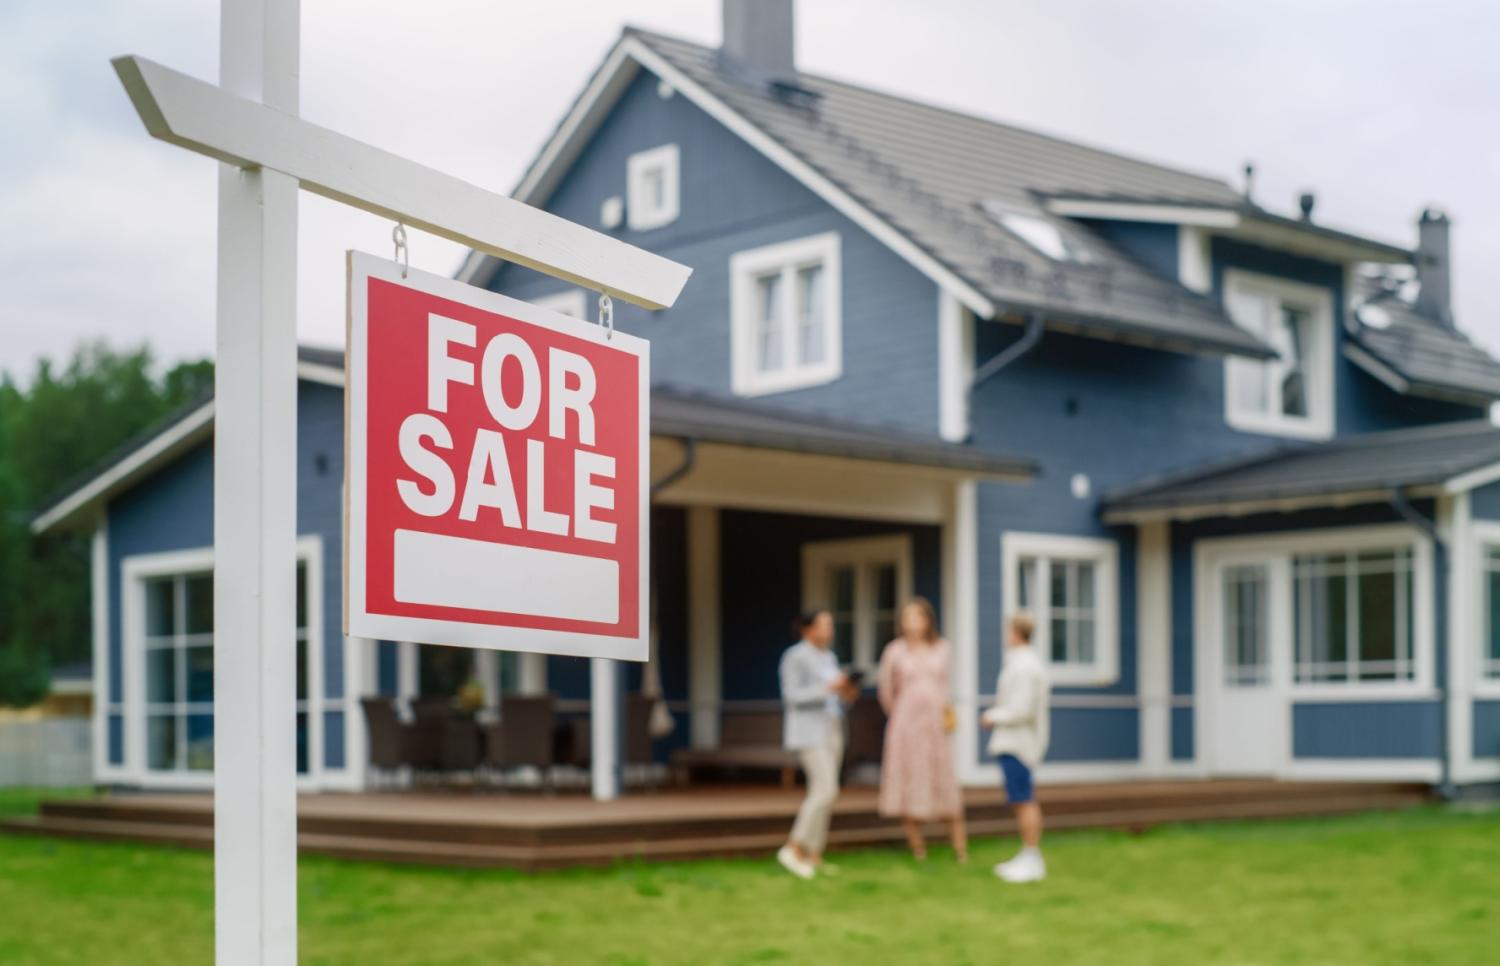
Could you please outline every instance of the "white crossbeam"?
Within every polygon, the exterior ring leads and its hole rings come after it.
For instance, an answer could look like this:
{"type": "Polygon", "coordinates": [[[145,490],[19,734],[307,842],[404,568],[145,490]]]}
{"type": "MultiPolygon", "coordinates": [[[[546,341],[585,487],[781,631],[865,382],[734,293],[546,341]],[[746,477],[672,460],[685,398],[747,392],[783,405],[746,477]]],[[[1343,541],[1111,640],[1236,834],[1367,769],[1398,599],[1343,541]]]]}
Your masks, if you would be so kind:
{"type": "Polygon", "coordinates": [[[655,310],[672,305],[692,272],[689,268],[534,207],[392,154],[140,57],[122,55],[111,62],[151,136],[243,168],[269,168],[296,179],[302,189],[407,224],[489,254],[655,310]]]}

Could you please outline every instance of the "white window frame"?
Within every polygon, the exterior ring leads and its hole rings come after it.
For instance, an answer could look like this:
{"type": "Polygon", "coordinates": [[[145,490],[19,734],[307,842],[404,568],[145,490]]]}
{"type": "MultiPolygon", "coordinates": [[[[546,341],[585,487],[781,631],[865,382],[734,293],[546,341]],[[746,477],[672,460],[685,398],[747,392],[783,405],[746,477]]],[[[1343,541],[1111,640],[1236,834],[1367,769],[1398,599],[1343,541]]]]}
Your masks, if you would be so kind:
{"type": "Polygon", "coordinates": [[[1472,656],[1476,670],[1473,676],[1476,694],[1489,698],[1500,696],[1500,663],[1489,657],[1491,635],[1497,632],[1490,625],[1489,616],[1491,612],[1488,597],[1490,584],[1488,576],[1496,568],[1488,563],[1488,550],[1500,548],[1500,521],[1473,520],[1471,524],[1473,536],[1471,556],[1475,578],[1473,599],[1475,638],[1478,644],[1477,651],[1472,656]]]}
{"type": "Polygon", "coordinates": [[[882,648],[889,642],[876,640],[873,603],[874,588],[869,577],[872,566],[894,564],[896,568],[895,606],[898,616],[901,607],[913,597],[912,537],[905,533],[868,537],[803,543],[801,553],[803,610],[832,607],[833,588],[829,585],[828,572],[833,567],[849,566],[855,570],[854,601],[854,625],[851,664],[872,673],[877,666],[882,648]]]}
{"type": "MultiPolygon", "coordinates": [[[[109,772],[124,784],[177,789],[212,789],[214,771],[154,770],[147,767],[146,727],[147,718],[145,616],[146,612],[145,585],[151,579],[213,570],[213,547],[189,549],[128,556],[121,561],[121,603],[124,751],[123,764],[109,772]]],[[[358,766],[349,756],[355,743],[349,739],[352,728],[364,726],[349,711],[358,700],[346,659],[346,683],[344,699],[331,701],[325,697],[324,674],[322,537],[304,536],[296,541],[297,561],[304,569],[307,592],[307,627],[308,693],[305,710],[308,715],[309,771],[298,775],[298,787],[309,790],[347,784],[358,766]],[[345,712],[346,770],[325,772],[324,714],[332,709],[345,712]]]]}
{"type": "MultiPolygon", "coordinates": [[[[1279,304],[1291,303],[1307,311],[1311,331],[1307,337],[1309,351],[1305,366],[1309,416],[1293,417],[1274,412],[1249,412],[1236,408],[1238,382],[1248,377],[1264,378],[1264,367],[1280,365],[1275,359],[1263,362],[1227,356],[1224,365],[1224,402],[1226,423],[1232,427],[1247,432],[1304,439],[1327,439],[1333,436],[1335,425],[1335,332],[1332,293],[1328,288],[1237,269],[1226,269],[1223,274],[1223,303],[1226,314],[1231,314],[1234,294],[1248,294],[1272,300],[1279,304]]],[[[1279,400],[1273,398],[1272,402],[1279,410],[1279,400]]]]}
{"type": "Polygon", "coordinates": [[[841,239],[836,231],[735,253],[730,259],[731,293],[732,388],[737,395],[750,396],[780,392],[830,383],[842,375],[841,266],[841,239]],[[779,272],[783,355],[793,352],[797,346],[796,277],[798,270],[816,264],[822,265],[825,332],[823,361],[811,364],[787,363],[775,371],[763,372],[756,366],[757,279],[779,272]]]}
{"type": "Polygon", "coordinates": [[[1219,612],[1215,602],[1220,591],[1215,575],[1220,565],[1254,555],[1273,563],[1272,578],[1288,582],[1281,589],[1288,603],[1271,628],[1273,688],[1290,703],[1362,702],[1384,700],[1429,700],[1435,697],[1433,670],[1433,634],[1434,596],[1431,541],[1407,524],[1386,524],[1361,527],[1337,528],[1199,540],[1195,546],[1195,692],[1201,695],[1214,693],[1212,648],[1220,647],[1219,629],[1206,618],[1219,612]],[[1295,615],[1293,605],[1293,558],[1305,554],[1353,552],[1379,549],[1408,549],[1412,552],[1412,680],[1398,681],[1297,682],[1295,672],[1295,615]]]}
{"type": "Polygon", "coordinates": [[[553,311],[577,319],[588,321],[586,292],[582,289],[574,288],[565,291],[542,296],[528,301],[535,306],[553,311]]]}
{"type": "Polygon", "coordinates": [[[1001,535],[1002,623],[1018,606],[1020,585],[1019,568],[1022,558],[1036,558],[1038,566],[1038,604],[1029,611],[1036,622],[1031,646],[1048,659],[1053,684],[1098,687],[1113,685],[1119,678],[1119,553],[1117,543],[1113,539],[1011,531],[1001,535]],[[1050,568],[1054,560],[1086,562],[1093,564],[1095,575],[1095,599],[1094,603],[1095,647],[1093,661],[1051,664],[1051,641],[1050,568]]]}
{"type": "Polygon", "coordinates": [[[677,144],[671,143],[630,155],[627,160],[626,218],[629,228],[634,231],[646,231],[663,227],[676,220],[680,212],[680,152],[677,144]],[[658,172],[661,178],[661,203],[657,206],[650,198],[649,176],[658,172]]]}

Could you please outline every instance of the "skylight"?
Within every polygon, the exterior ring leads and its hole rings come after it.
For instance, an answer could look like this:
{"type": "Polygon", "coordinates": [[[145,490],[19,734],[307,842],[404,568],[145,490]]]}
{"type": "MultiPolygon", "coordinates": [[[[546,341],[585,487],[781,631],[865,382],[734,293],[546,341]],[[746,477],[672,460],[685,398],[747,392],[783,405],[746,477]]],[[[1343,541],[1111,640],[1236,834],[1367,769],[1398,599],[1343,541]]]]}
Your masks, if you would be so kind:
{"type": "Polygon", "coordinates": [[[1019,237],[1033,248],[1053,261],[1086,264],[1094,261],[1089,252],[1068,238],[1055,223],[1041,216],[1022,212],[992,203],[985,203],[984,208],[987,213],[1009,231],[1019,237]]]}

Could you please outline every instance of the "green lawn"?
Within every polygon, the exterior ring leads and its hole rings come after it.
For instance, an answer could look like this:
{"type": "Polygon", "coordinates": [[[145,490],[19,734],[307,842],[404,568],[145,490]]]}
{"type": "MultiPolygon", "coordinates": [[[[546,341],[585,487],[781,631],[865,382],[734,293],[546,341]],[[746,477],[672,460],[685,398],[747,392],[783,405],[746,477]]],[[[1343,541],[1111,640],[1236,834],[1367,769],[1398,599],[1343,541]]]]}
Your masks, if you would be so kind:
{"type": "MultiPolygon", "coordinates": [[[[1137,836],[1095,832],[1057,835],[1047,845],[1052,878],[1036,887],[1007,886],[991,877],[989,866],[1014,848],[1011,842],[980,841],[971,867],[957,867],[941,849],[922,867],[894,851],[841,855],[842,875],[805,884],[784,874],[767,859],[644,865],[532,875],[393,867],[304,858],[300,866],[302,963],[456,963],[1025,962],[1493,963],[1500,944],[1500,814],[1435,809],[1334,820],[1172,827],[1137,836]]],[[[0,837],[0,963],[207,963],[212,957],[211,859],[206,854],[155,848],[0,837]]],[[[0,796],[0,810],[25,811],[25,795],[0,796]]]]}

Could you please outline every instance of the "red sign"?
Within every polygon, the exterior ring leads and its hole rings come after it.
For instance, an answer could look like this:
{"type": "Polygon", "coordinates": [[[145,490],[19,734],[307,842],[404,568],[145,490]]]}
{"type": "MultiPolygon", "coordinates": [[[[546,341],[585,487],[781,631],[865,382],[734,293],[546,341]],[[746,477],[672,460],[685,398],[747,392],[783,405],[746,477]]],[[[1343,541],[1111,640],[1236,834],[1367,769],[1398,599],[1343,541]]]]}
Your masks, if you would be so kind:
{"type": "Polygon", "coordinates": [[[442,277],[411,270],[405,279],[393,262],[350,252],[346,462],[346,634],[363,637],[633,660],[646,660],[649,355],[646,341],[442,277]]]}

